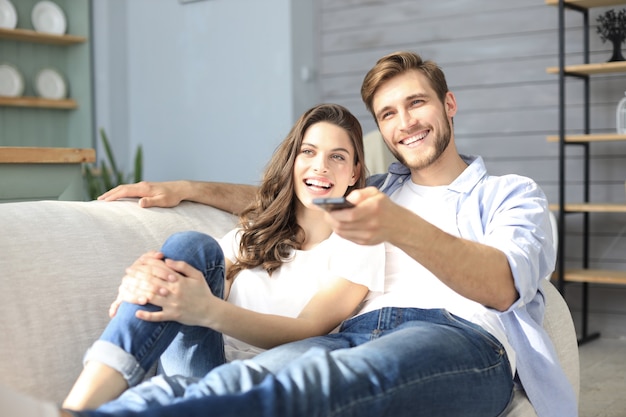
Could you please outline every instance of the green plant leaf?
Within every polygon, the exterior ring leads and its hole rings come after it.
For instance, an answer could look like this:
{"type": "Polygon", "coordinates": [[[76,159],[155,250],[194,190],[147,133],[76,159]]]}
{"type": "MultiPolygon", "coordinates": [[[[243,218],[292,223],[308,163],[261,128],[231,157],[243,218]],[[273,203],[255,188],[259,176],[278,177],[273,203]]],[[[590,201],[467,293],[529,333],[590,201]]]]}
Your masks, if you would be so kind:
{"type": "Polygon", "coordinates": [[[87,186],[87,190],[90,200],[95,200],[98,196],[102,194],[103,191],[101,182],[98,176],[94,173],[92,169],[88,164],[83,164],[84,171],[84,175],[86,180],[87,186]]]}
{"type": "MultiPolygon", "coordinates": [[[[114,155],[109,141],[105,131],[102,127],[100,130],[101,137],[105,150],[108,159],[111,165],[111,170],[114,176],[119,179],[119,173],[114,155]]],[[[118,181],[118,183],[120,182],[122,181],[118,181]]]]}
{"type": "Polygon", "coordinates": [[[83,164],[83,174],[88,194],[91,199],[95,199],[105,192],[119,185],[127,183],[129,181],[140,182],[143,177],[143,152],[141,144],[137,148],[134,160],[134,172],[127,175],[123,172],[119,170],[112,149],[111,145],[104,129],[100,128],[100,137],[102,141],[108,162],[104,160],[100,161],[99,167],[93,164],[83,164]]]}
{"type": "Polygon", "coordinates": [[[142,146],[138,145],[135,157],[134,166],[134,183],[142,181],[143,175],[143,153],[142,146]]]}
{"type": "Polygon", "coordinates": [[[111,177],[111,172],[106,163],[106,162],[102,161],[101,172],[100,174],[105,188],[106,190],[110,190],[116,186],[113,182],[113,181],[111,177]]]}

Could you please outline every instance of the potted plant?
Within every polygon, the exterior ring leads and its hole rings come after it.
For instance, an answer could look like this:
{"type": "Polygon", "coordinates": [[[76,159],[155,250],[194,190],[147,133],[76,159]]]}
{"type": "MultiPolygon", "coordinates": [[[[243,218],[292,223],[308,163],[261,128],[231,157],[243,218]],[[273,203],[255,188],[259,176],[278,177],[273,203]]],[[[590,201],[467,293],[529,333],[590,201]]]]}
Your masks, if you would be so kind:
{"type": "Polygon", "coordinates": [[[93,200],[105,192],[121,184],[125,184],[131,182],[138,182],[142,180],[143,162],[142,146],[138,144],[134,160],[134,172],[127,175],[123,172],[119,170],[107,136],[105,130],[101,128],[100,135],[108,161],[101,160],[99,167],[92,164],[83,164],[83,171],[89,198],[93,200]]]}
{"type": "Polygon", "coordinates": [[[617,13],[612,9],[597,17],[598,26],[597,27],[597,31],[603,43],[609,40],[613,45],[613,54],[608,62],[625,61],[621,51],[621,45],[626,38],[626,9],[621,10],[617,13]]]}

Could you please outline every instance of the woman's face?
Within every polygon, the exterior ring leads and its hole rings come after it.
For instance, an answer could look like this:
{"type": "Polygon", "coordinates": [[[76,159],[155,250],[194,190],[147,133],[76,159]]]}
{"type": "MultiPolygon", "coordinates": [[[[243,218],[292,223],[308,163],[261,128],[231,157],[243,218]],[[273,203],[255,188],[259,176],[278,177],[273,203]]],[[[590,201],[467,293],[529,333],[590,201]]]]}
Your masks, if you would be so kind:
{"type": "Polygon", "coordinates": [[[352,142],[348,134],[343,128],[328,122],[319,122],[310,126],[304,134],[303,141],[294,165],[294,182],[296,197],[306,207],[315,207],[312,203],[313,198],[330,197],[339,197],[345,195],[348,187],[354,185],[358,178],[358,166],[354,164],[355,152],[352,142]]]}

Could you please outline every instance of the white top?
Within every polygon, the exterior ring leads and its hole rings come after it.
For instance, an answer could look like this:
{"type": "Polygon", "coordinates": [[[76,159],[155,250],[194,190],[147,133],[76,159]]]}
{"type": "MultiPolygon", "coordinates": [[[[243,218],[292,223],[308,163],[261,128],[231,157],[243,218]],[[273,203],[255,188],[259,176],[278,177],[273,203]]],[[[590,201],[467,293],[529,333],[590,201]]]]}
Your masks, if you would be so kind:
{"type": "MultiPolygon", "coordinates": [[[[481,326],[497,338],[505,348],[514,374],[515,366],[515,353],[508,341],[503,326],[496,313],[481,304],[462,296],[443,283],[433,274],[399,248],[387,243],[386,248],[387,259],[386,266],[386,283],[384,295],[375,298],[364,307],[360,314],[388,306],[411,308],[417,306],[424,309],[444,308],[453,314],[481,326]],[[411,276],[415,279],[406,279],[411,276]]],[[[457,222],[456,204],[449,203],[456,200],[446,186],[436,187],[426,187],[418,185],[408,180],[391,197],[393,201],[417,214],[425,220],[452,235],[459,237],[460,233],[456,226],[457,222]]],[[[454,257],[452,253],[450,261],[454,263],[454,257]]]]}
{"type": "MultiPolygon", "coordinates": [[[[233,282],[228,299],[232,304],[262,313],[296,317],[323,285],[330,280],[339,277],[367,286],[370,290],[367,300],[375,293],[382,293],[384,286],[384,270],[385,256],[383,244],[372,246],[362,246],[346,240],[332,233],[330,237],[312,249],[307,251],[297,250],[291,260],[282,264],[271,276],[260,267],[240,271],[233,282]]],[[[264,350],[224,335],[225,352],[227,361],[250,358],[264,350]]],[[[221,239],[220,243],[226,259],[235,262],[240,238],[236,228],[221,239]]]]}

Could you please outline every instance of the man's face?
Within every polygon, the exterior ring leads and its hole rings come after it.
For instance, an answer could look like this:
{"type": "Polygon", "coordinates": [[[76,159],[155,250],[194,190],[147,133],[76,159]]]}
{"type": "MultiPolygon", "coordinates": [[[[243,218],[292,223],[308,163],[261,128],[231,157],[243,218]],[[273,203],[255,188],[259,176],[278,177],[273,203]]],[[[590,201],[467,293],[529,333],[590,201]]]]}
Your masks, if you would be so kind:
{"type": "Polygon", "coordinates": [[[456,103],[453,95],[448,93],[443,104],[439,99],[424,75],[417,71],[410,71],[386,81],[376,92],[373,101],[374,114],[381,133],[392,154],[401,162],[412,170],[421,170],[428,167],[438,160],[449,145],[452,135],[451,119],[456,112],[456,103]]]}

